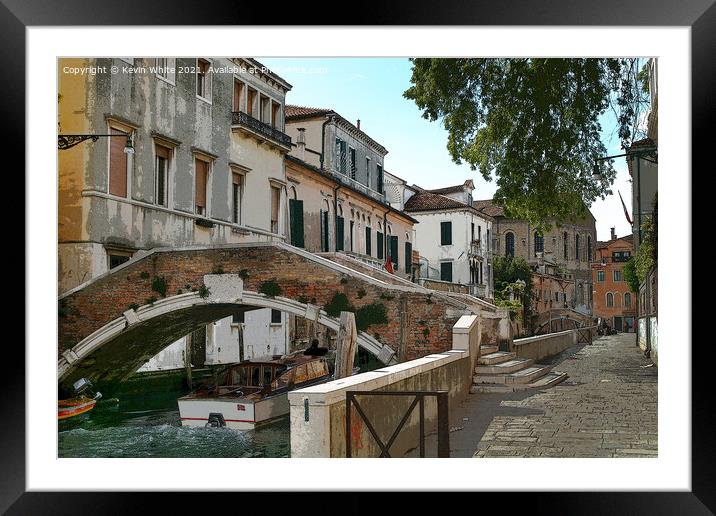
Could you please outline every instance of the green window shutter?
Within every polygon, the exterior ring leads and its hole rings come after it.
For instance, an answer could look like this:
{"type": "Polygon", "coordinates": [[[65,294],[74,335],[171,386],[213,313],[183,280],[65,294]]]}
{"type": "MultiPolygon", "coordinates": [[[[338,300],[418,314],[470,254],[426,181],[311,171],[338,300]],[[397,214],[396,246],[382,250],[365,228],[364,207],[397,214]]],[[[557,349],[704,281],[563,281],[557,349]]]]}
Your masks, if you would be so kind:
{"type": "Polygon", "coordinates": [[[441,278],[442,281],[452,282],[452,262],[443,262],[440,264],[441,278]]]}
{"type": "Polygon", "coordinates": [[[377,257],[377,258],[382,259],[384,258],[384,236],[382,232],[377,232],[376,235],[377,257]]]}
{"type": "Polygon", "coordinates": [[[394,264],[394,268],[397,269],[399,264],[398,255],[398,236],[390,236],[390,254],[392,261],[394,264]]]}
{"type": "Polygon", "coordinates": [[[289,199],[289,206],[291,222],[291,244],[297,247],[304,248],[304,235],[303,212],[303,201],[301,200],[289,199]]]}
{"type": "Polygon", "coordinates": [[[406,242],[405,245],[405,272],[409,274],[411,273],[412,257],[412,245],[410,242],[406,242]]]}
{"type": "Polygon", "coordinates": [[[344,218],[337,215],[336,220],[336,251],[344,250],[344,218]]]}
{"type": "Polygon", "coordinates": [[[370,227],[366,227],[366,255],[371,256],[372,254],[371,229],[370,227]]]}
{"type": "Polygon", "coordinates": [[[452,222],[441,222],[441,245],[452,245],[452,222]]]}

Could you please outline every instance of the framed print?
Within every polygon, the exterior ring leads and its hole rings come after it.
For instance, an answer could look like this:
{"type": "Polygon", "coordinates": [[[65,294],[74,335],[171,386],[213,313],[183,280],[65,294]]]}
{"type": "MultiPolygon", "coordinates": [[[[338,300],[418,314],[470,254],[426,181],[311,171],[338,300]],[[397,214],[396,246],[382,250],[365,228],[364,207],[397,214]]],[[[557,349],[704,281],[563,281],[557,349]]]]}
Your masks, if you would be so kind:
{"type": "MultiPolygon", "coordinates": [[[[26,348],[6,371],[3,507],[9,514],[74,512],[79,503],[91,503],[103,512],[132,512],[143,506],[141,497],[113,491],[196,491],[204,508],[218,491],[280,491],[289,505],[297,491],[346,491],[357,506],[363,491],[482,491],[498,502],[503,490],[518,503],[560,513],[709,513],[714,510],[709,390],[694,388],[709,360],[691,360],[691,162],[708,147],[716,8],[707,1],[689,1],[677,10],[645,1],[624,5],[514,2],[486,5],[390,5],[375,20],[363,10],[347,25],[335,25],[297,4],[267,17],[262,8],[214,5],[220,19],[188,2],[95,7],[71,0],[58,9],[43,2],[4,1],[1,8],[7,73],[3,82],[6,141],[26,148],[26,348]]],[[[248,505],[266,503],[253,492],[248,505]]]]}

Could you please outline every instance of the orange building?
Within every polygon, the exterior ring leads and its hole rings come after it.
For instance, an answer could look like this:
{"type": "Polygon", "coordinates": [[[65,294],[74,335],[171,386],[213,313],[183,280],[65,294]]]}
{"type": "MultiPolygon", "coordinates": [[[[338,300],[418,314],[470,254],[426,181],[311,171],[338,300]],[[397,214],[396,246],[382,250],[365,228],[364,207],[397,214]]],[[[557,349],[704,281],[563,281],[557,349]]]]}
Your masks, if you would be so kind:
{"type": "Polygon", "coordinates": [[[591,263],[594,289],[594,316],[603,319],[610,327],[622,332],[635,332],[636,305],[636,294],[632,292],[624,277],[624,267],[632,256],[634,251],[632,235],[616,238],[613,227],[611,240],[604,242],[597,242],[595,262],[591,263]]]}

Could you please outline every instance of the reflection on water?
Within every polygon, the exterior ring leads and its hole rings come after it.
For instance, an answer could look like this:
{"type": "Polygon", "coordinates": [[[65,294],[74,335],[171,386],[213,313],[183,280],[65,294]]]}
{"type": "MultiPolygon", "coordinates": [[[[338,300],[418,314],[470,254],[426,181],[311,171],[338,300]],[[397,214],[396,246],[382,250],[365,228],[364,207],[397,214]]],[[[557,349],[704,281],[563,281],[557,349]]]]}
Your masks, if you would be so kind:
{"type": "Polygon", "coordinates": [[[277,457],[290,457],[289,428],[289,418],[286,416],[256,430],[244,431],[221,428],[197,428],[181,427],[176,399],[185,393],[175,392],[142,397],[118,395],[119,402],[103,401],[88,413],[59,422],[58,443],[59,457],[277,457]]]}

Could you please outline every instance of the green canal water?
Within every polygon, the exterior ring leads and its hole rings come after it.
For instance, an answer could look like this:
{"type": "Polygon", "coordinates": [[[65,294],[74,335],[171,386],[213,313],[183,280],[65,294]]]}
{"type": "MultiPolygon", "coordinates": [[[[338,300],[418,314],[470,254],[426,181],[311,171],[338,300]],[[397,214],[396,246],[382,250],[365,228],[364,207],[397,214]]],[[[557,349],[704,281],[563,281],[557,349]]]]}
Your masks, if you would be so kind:
{"type": "Polygon", "coordinates": [[[190,428],[181,426],[176,399],[184,394],[181,390],[141,396],[116,394],[119,403],[101,402],[92,411],[79,416],[58,422],[58,443],[59,457],[119,457],[132,458],[155,457],[290,457],[289,418],[286,416],[256,430],[242,431],[223,428],[190,428]]]}

